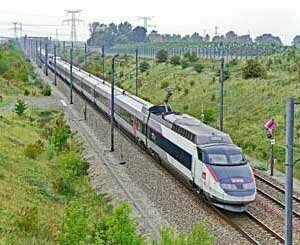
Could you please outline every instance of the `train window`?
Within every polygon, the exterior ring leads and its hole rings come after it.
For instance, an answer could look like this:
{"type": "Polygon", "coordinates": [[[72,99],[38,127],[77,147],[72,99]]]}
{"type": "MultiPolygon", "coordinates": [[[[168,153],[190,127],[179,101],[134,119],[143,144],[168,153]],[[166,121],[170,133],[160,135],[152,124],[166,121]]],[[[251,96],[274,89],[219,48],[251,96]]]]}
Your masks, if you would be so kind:
{"type": "Polygon", "coordinates": [[[201,149],[199,148],[197,148],[198,158],[201,162],[203,158],[203,154],[201,149]]]}
{"type": "Polygon", "coordinates": [[[206,148],[204,154],[203,153],[205,163],[219,165],[242,165],[247,163],[243,154],[240,149],[228,146],[218,146],[220,147],[215,146],[217,147],[212,147],[206,148]]]}

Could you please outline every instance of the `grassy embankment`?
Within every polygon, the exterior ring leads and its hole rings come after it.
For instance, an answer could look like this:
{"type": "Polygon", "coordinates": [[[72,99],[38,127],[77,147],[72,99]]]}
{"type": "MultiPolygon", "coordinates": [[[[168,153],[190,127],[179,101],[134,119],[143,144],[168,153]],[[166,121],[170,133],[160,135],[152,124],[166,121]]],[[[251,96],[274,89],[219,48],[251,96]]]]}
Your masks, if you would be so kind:
{"type": "Polygon", "coordinates": [[[13,103],[17,97],[24,96],[39,96],[44,93],[46,88],[37,77],[33,70],[33,68],[30,64],[29,60],[20,52],[16,49],[12,43],[6,43],[0,46],[0,81],[1,85],[0,96],[0,107],[13,103]]]}
{"type": "MultiPolygon", "coordinates": [[[[246,65],[246,61],[238,60],[226,61],[226,69],[229,73],[229,78],[225,81],[224,114],[224,130],[230,134],[235,142],[249,155],[265,162],[269,161],[270,144],[266,136],[266,132],[263,128],[263,123],[270,118],[274,118],[278,125],[275,134],[276,143],[275,148],[276,168],[284,172],[285,146],[285,99],[289,96],[299,97],[300,91],[300,51],[291,51],[281,54],[259,58],[259,65],[263,70],[264,75],[256,78],[244,79],[243,70],[246,65]]],[[[144,60],[150,65],[149,69],[139,74],[139,95],[154,104],[161,104],[166,94],[165,89],[169,87],[174,89],[174,95],[170,98],[170,103],[174,109],[190,114],[198,118],[204,113],[205,121],[214,127],[218,127],[219,75],[218,77],[219,62],[201,59],[191,62],[181,58],[181,64],[176,65],[170,64],[170,58],[167,62],[159,63],[149,59],[140,59],[140,64],[144,60]],[[202,66],[198,73],[194,67],[199,62],[202,66]]],[[[131,92],[135,92],[134,59],[130,57],[125,57],[125,62],[116,64],[116,80],[118,85],[131,92]]],[[[88,70],[97,75],[101,76],[102,62],[100,55],[89,58],[88,70]]],[[[300,134],[299,107],[296,111],[295,151],[296,158],[300,158],[300,134]]],[[[106,72],[106,79],[110,79],[111,57],[107,57],[105,62],[106,72]]],[[[300,180],[300,164],[295,167],[295,176],[300,180]]],[[[79,53],[76,60],[83,65],[83,55],[79,53]]]]}
{"type": "MultiPolygon", "coordinates": [[[[116,207],[112,207],[105,195],[96,194],[91,188],[87,171],[88,164],[81,157],[81,145],[76,136],[70,132],[69,128],[64,121],[62,112],[56,111],[38,111],[26,110],[18,115],[14,112],[1,113],[0,118],[0,201],[0,244],[136,244],[146,244],[145,239],[136,233],[136,226],[130,218],[131,207],[124,203],[116,207]]],[[[192,233],[176,235],[168,228],[162,230],[162,240],[153,244],[211,244],[213,240],[205,225],[201,223],[193,229],[192,233]]],[[[5,104],[10,95],[19,96],[27,89],[40,91],[39,85],[27,85],[28,80],[15,77],[20,73],[26,74],[21,62],[19,66],[15,66],[11,78],[6,77],[0,81],[1,93],[5,104]]],[[[11,47],[12,50],[6,50],[0,62],[15,57],[24,58],[18,51],[11,47]]]]}

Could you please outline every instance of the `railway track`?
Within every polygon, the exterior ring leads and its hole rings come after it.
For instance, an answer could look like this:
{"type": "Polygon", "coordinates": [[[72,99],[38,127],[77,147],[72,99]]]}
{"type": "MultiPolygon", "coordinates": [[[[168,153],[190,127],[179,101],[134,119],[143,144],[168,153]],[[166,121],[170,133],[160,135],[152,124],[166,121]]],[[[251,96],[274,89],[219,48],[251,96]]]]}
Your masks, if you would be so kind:
{"type": "Polygon", "coordinates": [[[285,241],[283,237],[266,224],[255,215],[248,211],[244,213],[240,214],[233,213],[221,211],[216,207],[210,204],[211,208],[221,217],[237,231],[241,234],[241,236],[249,242],[253,244],[284,244],[285,241]]]}
{"type": "MultiPolygon", "coordinates": [[[[272,202],[276,205],[283,209],[285,208],[285,202],[284,204],[285,196],[285,190],[280,186],[275,184],[269,180],[262,176],[256,173],[255,174],[257,188],[257,192],[272,202]]],[[[293,197],[293,213],[294,217],[300,220],[300,197],[299,197],[295,195],[293,197]]]]}
{"type": "MultiPolygon", "coordinates": [[[[237,214],[229,213],[222,211],[210,204],[213,210],[217,214],[237,231],[244,238],[248,241],[253,244],[280,244],[284,243],[284,238],[271,228],[265,223],[256,216],[250,212],[247,212],[243,214],[237,214]]],[[[131,196],[131,194],[127,192],[126,187],[124,187],[122,183],[119,183],[121,187],[135,206],[134,200],[131,196]]],[[[109,170],[116,180],[118,182],[120,182],[113,170],[114,169],[109,169],[109,170]]],[[[88,141],[89,145],[95,146],[95,142],[93,142],[93,137],[90,137],[88,141]]],[[[142,210],[139,206],[136,206],[136,210],[137,209],[141,216],[145,216],[142,210]]],[[[150,222],[146,222],[148,227],[155,232],[154,226],[150,222]]],[[[97,150],[100,150],[95,148],[95,153],[100,156],[103,154],[97,150]]]]}

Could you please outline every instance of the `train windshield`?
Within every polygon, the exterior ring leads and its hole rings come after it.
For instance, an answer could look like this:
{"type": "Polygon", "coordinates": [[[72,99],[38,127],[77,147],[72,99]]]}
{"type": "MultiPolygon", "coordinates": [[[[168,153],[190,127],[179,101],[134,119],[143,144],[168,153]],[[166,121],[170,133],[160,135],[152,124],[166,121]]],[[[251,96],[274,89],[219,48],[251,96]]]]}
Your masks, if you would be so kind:
{"type": "Polygon", "coordinates": [[[199,155],[200,160],[204,161],[202,162],[214,165],[242,165],[247,163],[243,153],[242,152],[238,147],[230,146],[211,146],[213,147],[208,147],[201,150],[199,149],[197,154],[201,154],[201,159],[199,155]]]}

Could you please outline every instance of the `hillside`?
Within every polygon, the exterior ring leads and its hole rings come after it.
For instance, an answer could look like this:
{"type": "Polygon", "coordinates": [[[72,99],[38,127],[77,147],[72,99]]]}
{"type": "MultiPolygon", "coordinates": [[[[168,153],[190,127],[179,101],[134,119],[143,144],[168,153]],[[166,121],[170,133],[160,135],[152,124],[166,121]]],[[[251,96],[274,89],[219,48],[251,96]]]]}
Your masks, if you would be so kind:
{"type": "MultiPolygon", "coordinates": [[[[278,124],[275,134],[276,143],[275,148],[276,167],[284,171],[285,147],[285,97],[290,96],[299,97],[300,91],[300,79],[299,74],[300,66],[299,51],[292,50],[284,53],[258,59],[259,65],[264,71],[264,76],[256,78],[243,79],[242,70],[247,65],[245,60],[229,60],[225,62],[225,68],[229,74],[229,78],[225,81],[224,114],[224,130],[230,134],[235,142],[249,155],[265,162],[269,162],[269,144],[263,124],[268,118],[274,118],[278,124]]],[[[190,114],[198,118],[203,112],[206,123],[218,128],[219,79],[218,73],[220,62],[202,59],[192,62],[184,62],[184,66],[170,64],[170,59],[166,62],[158,63],[153,60],[139,58],[140,65],[144,60],[149,64],[149,68],[139,74],[139,96],[156,104],[161,104],[166,94],[165,88],[173,88],[174,94],[170,100],[172,107],[176,110],[190,114]],[[199,73],[195,71],[194,66],[200,63],[202,67],[199,73]]],[[[124,56],[121,62],[116,63],[116,79],[117,85],[131,92],[135,91],[134,83],[135,79],[135,62],[132,57],[124,56]]],[[[87,70],[101,77],[102,71],[102,61],[99,55],[89,57],[87,70]]],[[[300,156],[299,140],[300,134],[299,109],[296,109],[296,159],[300,156]]],[[[111,57],[107,57],[105,63],[107,80],[111,79],[111,57]]],[[[77,64],[83,61],[82,53],[77,51],[77,64]]],[[[300,167],[299,164],[296,168],[295,176],[300,179],[300,167]]]]}

